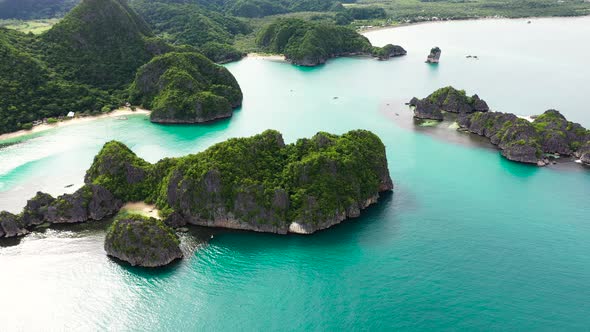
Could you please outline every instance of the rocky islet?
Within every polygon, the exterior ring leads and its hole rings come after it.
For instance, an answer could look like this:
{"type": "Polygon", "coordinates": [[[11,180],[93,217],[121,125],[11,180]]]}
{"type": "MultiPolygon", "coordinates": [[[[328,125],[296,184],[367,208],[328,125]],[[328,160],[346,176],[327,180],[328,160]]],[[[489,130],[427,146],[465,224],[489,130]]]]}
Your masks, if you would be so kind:
{"type": "Polygon", "coordinates": [[[514,161],[544,166],[550,163],[549,156],[573,156],[579,159],[583,164],[590,164],[590,132],[579,124],[568,121],[558,110],[548,110],[535,118],[532,122],[510,113],[491,112],[486,102],[481,99],[476,95],[469,97],[461,90],[457,90],[452,87],[446,87],[436,91],[424,99],[413,98],[408,104],[414,108],[414,117],[418,119],[426,119],[442,121],[446,118],[447,114],[454,113],[460,130],[476,134],[487,138],[502,151],[502,155],[508,159],[514,161]]]}

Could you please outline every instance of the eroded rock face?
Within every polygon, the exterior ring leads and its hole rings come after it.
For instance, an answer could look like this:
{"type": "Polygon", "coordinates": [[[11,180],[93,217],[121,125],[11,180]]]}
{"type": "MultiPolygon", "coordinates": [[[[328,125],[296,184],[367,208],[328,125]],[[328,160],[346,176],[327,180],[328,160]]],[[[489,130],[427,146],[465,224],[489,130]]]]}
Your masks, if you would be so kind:
{"type": "Polygon", "coordinates": [[[44,221],[52,223],[72,223],[85,222],[91,220],[100,220],[108,216],[111,216],[118,212],[122,205],[121,200],[116,199],[110,192],[101,186],[95,185],[86,185],[74,193],[60,196],[48,206],[46,216],[44,221]]]}
{"type": "Polygon", "coordinates": [[[587,165],[590,165],[590,141],[587,141],[575,154],[581,161],[583,163],[587,165]]]}
{"type": "Polygon", "coordinates": [[[426,62],[429,63],[439,63],[441,54],[442,52],[440,48],[439,47],[435,47],[431,49],[430,53],[427,58],[426,62]]]}
{"type": "Polygon", "coordinates": [[[48,220],[48,209],[51,204],[55,201],[55,198],[48,194],[41,192],[37,192],[36,196],[31,199],[27,201],[27,204],[24,209],[22,215],[23,222],[26,227],[40,225],[48,220]]]}
{"type": "Polygon", "coordinates": [[[269,131],[255,137],[243,139],[234,146],[224,144],[213,147],[214,155],[197,156],[189,162],[182,162],[172,170],[166,185],[166,203],[174,212],[166,219],[166,223],[173,226],[187,223],[196,225],[286,234],[291,230],[293,221],[308,233],[327,228],[348,218],[357,217],[362,209],[375,202],[380,192],[389,191],[393,189],[383,145],[377,137],[365,131],[353,131],[341,137],[325,133],[319,133],[310,139],[302,139],[295,145],[286,146],[280,133],[269,131]],[[255,164],[254,169],[234,179],[231,174],[240,174],[242,168],[255,164]]]}
{"type": "Polygon", "coordinates": [[[511,160],[526,163],[537,164],[542,156],[542,152],[538,140],[538,136],[534,126],[526,120],[519,118],[512,114],[496,112],[478,112],[473,114],[463,116],[459,118],[458,123],[461,128],[470,132],[489,138],[491,143],[498,146],[502,151],[502,155],[511,160]]]}
{"type": "Polygon", "coordinates": [[[0,238],[5,237],[11,237],[20,236],[28,233],[27,229],[24,226],[22,221],[19,216],[13,214],[5,211],[1,211],[0,214],[0,238]]]}
{"type": "Polygon", "coordinates": [[[6,229],[2,230],[3,236],[18,236],[26,234],[27,230],[44,223],[73,223],[84,222],[94,220],[101,220],[117,213],[122,205],[122,201],[116,198],[106,189],[99,185],[87,184],[72,194],[65,194],[58,197],[57,199],[46,193],[38,192],[35,197],[29,199],[21,215],[16,216],[6,212],[0,212],[0,224],[5,223],[6,229]]]}
{"type": "Polygon", "coordinates": [[[536,118],[533,123],[540,135],[540,143],[545,153],[556,153],[562,155],[571,155],[587,141],[590,140],[590,132],[579,124],[568,121],[559,111],[551,109],[536,118]]]}
{"type": "Polygon", "coordinates": [[[414,117],[420,119],[428,119],[441,121],[444,119],[442,111],[434,104],[427,99],[423,100],[416,100],[412,99],[411,105],[415,107],[414,110],[414,117]]]}
{"type": "Polygon", "coordinates": [[[175,260],[184,257],[180,247],[180,241],[172,229],[164,224],[163,222],[153,218],[148,218],[136,215],[132,215],[119,219],[115,220],[108,230],[105,240],[104,248],[108,255],[129,263],[133,266],[150,267],[159,267],[167,265],[175,260]]]}
{"type": "Polygon", "coordinates": [[[477,95],[468,97],[463,90],[458,90],[450,86],[437,90],[424,99],[419,99],[415,97],[409,102],[409,106],[414,106],[414,117],[421,119],[444,120],[444,112],[460,114],[468,114],[476,112],[488,112],[489,108],[486,102],[477,95]]]}

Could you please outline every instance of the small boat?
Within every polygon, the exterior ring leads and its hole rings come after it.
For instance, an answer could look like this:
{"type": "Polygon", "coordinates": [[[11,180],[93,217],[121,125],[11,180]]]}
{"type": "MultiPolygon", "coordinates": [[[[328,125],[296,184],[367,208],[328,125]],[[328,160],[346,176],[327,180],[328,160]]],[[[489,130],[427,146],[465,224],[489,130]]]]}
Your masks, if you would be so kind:
{"type": "Polygon", "coordinates": [[[120,116],[115,118],[118,120],[128,120],[128,118],[124,116],[120,116]]]}

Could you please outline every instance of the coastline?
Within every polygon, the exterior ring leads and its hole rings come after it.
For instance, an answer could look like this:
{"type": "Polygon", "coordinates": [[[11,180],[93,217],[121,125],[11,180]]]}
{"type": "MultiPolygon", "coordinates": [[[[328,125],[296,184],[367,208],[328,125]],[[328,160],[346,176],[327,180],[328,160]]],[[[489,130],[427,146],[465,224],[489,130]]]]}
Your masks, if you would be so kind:
{"type": "Polygon", "coordinates": [[[141,109],[137,109],[134,111],[129,108],[125,107],[103,114],[92,116],[80,117],[62,121],[52,124],[42,124],[34,127],[30,130],[21,130],[14,132],[2,134],[0,136],[0,141],[6,140],[37,133],[60,127],[63,127],[83,123],[105,118],[122,116],[126,115],[141,114],[150,114],[150,110],[141,109]]]}
{"type": "Polygon", "coordinates": [[[260,59],[267,60],[278,61],[283,62],[287,62],[287,61],[283,55],[277,54],[276,54],[254,53],[247,53],[246,58],[260,59]]]}
{"type": "Polygon", "coordinates": [[[578,16],[541,16],[519,17],[504,17],[500,16],[496,17],[479,17],[469,18],[447,19],[436,20],[426,21],[422,21],[407,23],[401,23],[393,25],[383,26],[373,26],[375,27],[359,30],[356,31],[363,36],[366,32],[367,33],[391,29],[427,24],[432,24],[452,22],[463,21],[473,21],[496,20],[526,20],[549,19],[571,19],[589,17],[590,15],[580,15],[578,16]]]}

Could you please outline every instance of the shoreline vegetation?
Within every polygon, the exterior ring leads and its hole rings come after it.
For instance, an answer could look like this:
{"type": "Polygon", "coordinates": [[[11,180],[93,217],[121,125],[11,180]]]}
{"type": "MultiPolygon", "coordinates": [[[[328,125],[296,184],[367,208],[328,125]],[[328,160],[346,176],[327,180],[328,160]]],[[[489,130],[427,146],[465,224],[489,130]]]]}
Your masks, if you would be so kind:
{"type": "Polygon", "coordinates": [[[0,143],[5,140],[17,138],[42,132],[57,128],[69,126],[107,118],[115,118],[130,115],[149,115],[151,111],[144,109],[138,108],[134,110],[128,107],[117,109],[110,112],[97,115],[82,116],[71,118],[65,118],[54,123],[45,123],[35,126],[29,130],[21,130],[0,135],[0,143]]]}

